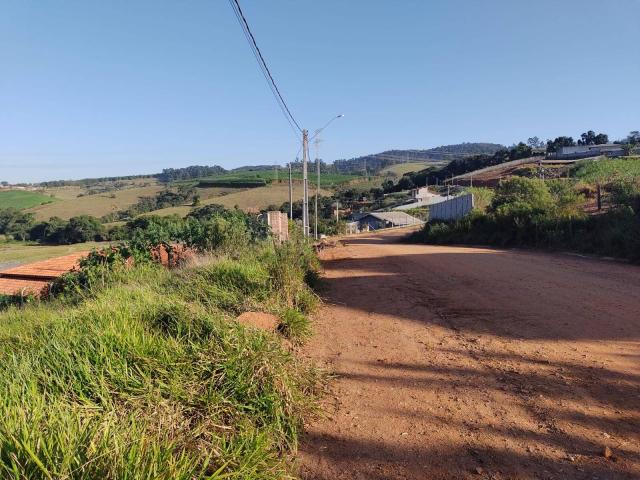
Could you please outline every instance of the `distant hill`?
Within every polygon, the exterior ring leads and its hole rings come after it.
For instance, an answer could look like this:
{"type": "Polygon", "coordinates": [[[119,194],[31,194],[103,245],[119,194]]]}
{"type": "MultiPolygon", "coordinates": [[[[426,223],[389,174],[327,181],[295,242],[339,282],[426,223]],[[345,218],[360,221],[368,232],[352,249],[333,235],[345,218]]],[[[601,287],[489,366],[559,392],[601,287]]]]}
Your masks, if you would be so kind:
{"type": "Polygon", "coordinates": [[[424,150],[389,150],[381,153],[348,159],[335,160],[334,166],[338,172],[344,173],[361,172],[366,169],[370,173],[375,173],[391,165],[410,162],[422,162],[450,160],[454,160],[475,155],[492,155],[501,150],[506,148],[503,145],[491,143],[463,143],[459,144],[442,146],[424,150]]]}

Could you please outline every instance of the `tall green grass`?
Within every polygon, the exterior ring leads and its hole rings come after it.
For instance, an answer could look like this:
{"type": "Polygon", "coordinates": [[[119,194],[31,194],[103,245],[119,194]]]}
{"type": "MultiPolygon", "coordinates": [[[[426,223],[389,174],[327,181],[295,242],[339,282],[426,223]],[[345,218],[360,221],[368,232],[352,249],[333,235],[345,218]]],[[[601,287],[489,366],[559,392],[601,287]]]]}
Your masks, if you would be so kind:
{"type": "Polygon", "coordinates": [[[317,373],[284,347],[277,333],[247,330],[232,319],[243,310],[258,309],[275,313],[283,318],[282,330],[292,336],[308,335],[308,326],[303,319],[317,301],[305,282],[313,257],[289,245],[275,249],[259,246],[237,258],[210,256],[176,272],[144,264],[119,274],[79,302],[62,299],[5,310],[0,316],[0,479],[288,479],[292,471],[287,456],[294,450],[303,417],[312,409],[317,373]]]}
{"type": "Polygon", "coordinates": [[[577,163],[571,170],[571,176],[587,183],[602,183],[606,184],[616,181],[636,181],[640,179],[640,157],[630,157],[626,158],[609,159],[591,160],[585,160],[577,163]]]}

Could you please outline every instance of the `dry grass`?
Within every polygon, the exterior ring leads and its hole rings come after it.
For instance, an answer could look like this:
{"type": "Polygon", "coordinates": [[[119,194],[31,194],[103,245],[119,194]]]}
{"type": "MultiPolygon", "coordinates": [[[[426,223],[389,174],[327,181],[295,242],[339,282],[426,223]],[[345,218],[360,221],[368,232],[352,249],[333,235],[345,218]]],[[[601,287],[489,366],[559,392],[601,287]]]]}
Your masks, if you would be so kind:
{"type": "Polygon", "coordinates": [[[385,175],[390,174],[394,176],[400,177],[407,173],[412,172],[417,172],[422,170],[426,168],[434,162],[426,163],[428,162],[409,162],[407,163],[398,164],[382,169],[379,174],[384,176],[385,175]]]}
{"type": "Polygon", "coordinates": [[[50,204],[32,208],[27,210],[34,213],[37,220],[46,220],[54,216],[65,219],[84,214],[99,217],[120,210],[124,209],[136,203],[141,196],[154,196],[158,191],[162,190],[162,186],[156,184],[143,187],[138,186],[117,191],[79,197],[77,195],[81,190],[76,193],[76,197],[71,197],[76,187],[63,187],[62,189],[53,189],[47,190],[57,196],[56,190],[60,192],[61,198],[67,199],[50,204]],[[111,198],[112,193],[116,198],[111,198]]]}
{"type": "MultiPolygon", "coordinates": [[[[280,205],[289,200],[289,192],[288,185],[284,184],[277,184],[268,186],[245,190],[214,199],[213,201],[206,203],[218,203],[228,208],[232,208],[237,205],[241,209],[245,210],[250,209],[255,209],[257,210],[265,208],[270,205],[280,205]]],[[[301,200],[303,193],[301,185],[294,185],[294,189],[293,194],[294,200],[301,200]]],[[[321,189],[321,195],[330,195],[330,192],[321,189]]],[[[310,191],[310,196],[314,195],[315,191],[312,187],[310,191]]]]}
{"type": "MultiPolygon", "coordinates": [[[[237,207],[243,210],[261,210],[271,205],[275,205],[279,206],[283,203],[289,201],[288,184],[277,184],[250,189],[203,189],[206,190],[224,190],[233,192],[216,196],[212,196],[202,201],[202,205],[215,204],[219,204],[229,208],[237,207]]],[[[186,206],[171,207],[151,212],[146,215],[155,215],[166,216],[176,214],[182,216],[186,215],[192,210],[192,206],[186,206]]],[[[302,186],[298,184],[294,186],[294,200],[298,200],[302,199],[302,186]]],[[[321,190],[321,196],[327,196],[332,194],[326,190],[321,190]]],[[[310,199],[316,193],[313,188],[310,192],[310,199]]]]}

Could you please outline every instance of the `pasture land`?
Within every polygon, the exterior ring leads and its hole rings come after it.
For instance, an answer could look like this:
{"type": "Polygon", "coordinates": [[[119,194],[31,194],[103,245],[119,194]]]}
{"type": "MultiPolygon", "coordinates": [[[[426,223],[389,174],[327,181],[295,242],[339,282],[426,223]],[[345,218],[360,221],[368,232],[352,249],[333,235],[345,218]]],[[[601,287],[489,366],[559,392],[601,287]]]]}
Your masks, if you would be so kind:
{"type": "Polygon", "coordinates": [[[104,215],[124,209],[136,203],[140,197],[149,196],[153,196],[165,187],[157,184],[145,186],[137,186],[109,192],[72,198],[69,198],[70,192],[69,187],[62,187],[65,195],[66,199],[49,204],[36,207],[29,210],[34,213],[37,220],[47,220],[52,217],[55,216],[65,219],[80,215],[91,215],[99,218],[104,215]]]}
{"type": "Polygon", "coordinates": [[[390,176],[401,177],[406,174],[412,172],[417,172],[423,170],[428,167],[433,165],[433,162],[410,162],[406,163],[402,163],[393,165],[385,168],[380,171],[378,175],[386,176],[390,176]]]}
{"type": "Polygon", "coordinates": [[[5,190],[0,192],[0,209],[5,208],[26,209],[40,205],[54,203],[56,199],[38,192],[18,190],[5,190]]]}
{"type": "Polygon", "coordinates": [[[82,251],[88,251],[94,248],[104,247],[107,243],[92,242],[69,245],[43,245],[26,242],[2,242],[0,245],[0,271],[3,265],[27,263],[56,257],[82,251]]]}
{"type": "MultiPolygon", "coordinates": [[[[201,202],[201,205],[218,204],[230,209],[236,207],[242,210],[258,211],[266,208],[271,205],[276,205],[278,207],[289,200],[289,192],[287,184],[273,184],[268,186],[239,190],[235,190],[231,193],[211,197],[201,202]]],[[[186,205],[184,206],[170,207],[150,212],[145,215],[159,215],[163,216],[176,214],[182,216],[186,215],[194,208],[190,206],[186,205]]],[[[302,185],[294,184],[293,193],[294,200],[301,200],[303,194],[302,185]]],[[[321,188],[320,196],[328,196],[332,193],[321,188]]],[[[310,189],[310,203],[315,195],[315,189],[310,189]]]]}
{"type": "MultiPolygon", "coordinates": [[[[284,168],[269,170],[247,170],[232,172],[226,174],[200,178],[196,181],[201,185],[205,185],[229,187],[236,185],[241,188],[250,187],[258,188],[267,184],[281,182],[286,182],[288,179],[288,170],[284,168]]],[[[361,177],[357,175],[326,173],[322,173],[320,180],[321,186],[324,188],[332,187],[355,180],[357,180],[361,177]]],[[[313,164],[309,164],[309,171],[310,180],[315,181],[315,168],[313,164]]],[[[302,172],[293,172],[292,177],[295,180],[302,182],[302,172]]]]}

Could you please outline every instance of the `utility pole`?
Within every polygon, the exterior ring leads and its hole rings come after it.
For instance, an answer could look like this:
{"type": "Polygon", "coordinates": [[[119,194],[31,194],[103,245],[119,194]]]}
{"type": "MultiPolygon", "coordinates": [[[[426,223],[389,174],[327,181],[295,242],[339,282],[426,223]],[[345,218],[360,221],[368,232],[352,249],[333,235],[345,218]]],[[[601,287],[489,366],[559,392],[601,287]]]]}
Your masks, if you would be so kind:
{"type": "Polygon", "coordinates": [[[315,138],[314,142],[316,159],[317,180],[315,196],[315,200],[314,217],[315,215],[314,224],[314,237],[317,241],[318,237],[318,207],[320,187],[320,166],[319,149],[319,145],[321,141],[319,137],[320,130],[317,130],[315,134],[315,138]]]}
{"type": "Polygon", "coordinates": [[[309,210],[308,199],[308,155],[308,130],[304,129],[303,132],[303,143],[302,147],[303,157],[303,226],[304,237],[309,237],[309,210]]]}
{"type": "Polygon", "coordinates": [[[290,217],[289,217],[292,221],[293,217],[293,197],[292,176],[292,168],[291,163],[290,161],[288,165],[289,167],[289,193],[290,213],[290,217]]]}

